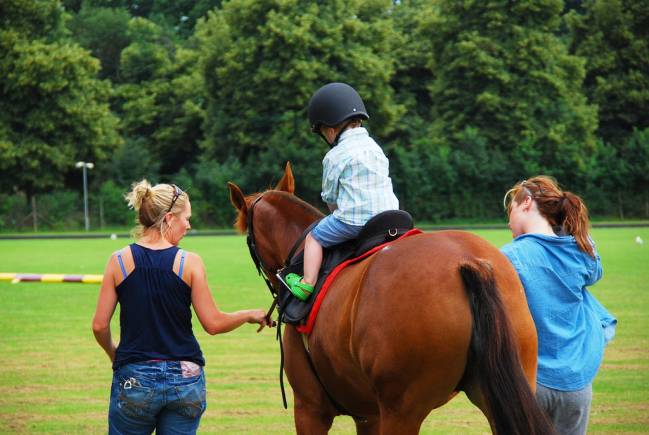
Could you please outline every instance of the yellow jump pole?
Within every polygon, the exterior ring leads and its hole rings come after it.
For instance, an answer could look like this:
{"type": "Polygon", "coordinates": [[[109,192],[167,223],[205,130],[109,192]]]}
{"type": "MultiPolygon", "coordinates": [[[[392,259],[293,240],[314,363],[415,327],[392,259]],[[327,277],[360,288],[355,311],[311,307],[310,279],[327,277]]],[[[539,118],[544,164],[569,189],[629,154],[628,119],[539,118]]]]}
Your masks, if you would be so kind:
{"type": "Polygon", "coordinates": [[[40,274],[18,273],[0,273],[0,281],[11,281],[12,283],[23,282],[33,282],[56,283],[68,282],[83,283],[97,284],[102,282],[103,275],[89,274],[82,275],[64,274],[40,274]]]}

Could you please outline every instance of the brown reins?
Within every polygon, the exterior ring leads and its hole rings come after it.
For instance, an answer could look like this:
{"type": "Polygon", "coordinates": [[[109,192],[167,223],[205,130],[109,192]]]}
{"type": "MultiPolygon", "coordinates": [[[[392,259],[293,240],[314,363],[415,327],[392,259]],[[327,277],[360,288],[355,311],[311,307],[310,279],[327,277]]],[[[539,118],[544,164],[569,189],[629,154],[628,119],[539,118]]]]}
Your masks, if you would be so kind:
{"type": "MultiPolygon", "coordinates": [[[[266,320],[269,325],[273,325],[271,317],[274,310],[278,306],[279,294],[279,290],[274,287],[269,276],[269,269],[265,264],[257,252],[254,234],[253,221],[254,208],[266,192],[259,195],[252,203],[248,209],[246,218],[247,226],[247,236],[246,240],[251,257],[259,274],[264,280],[273,298],[273,302],[266,316],[266,320]]],[[[284,408],[287,409],[287,403],[283,379],[284,353],[281,333],[282,315],[281,306],[278,310],[277,331],[276,338],[280,346],[280,384],[284,408]]],[[[312,371],[327,396],[335,408],[344,415],[348,415],[358,421],[365,421],[365,419],[354,415],[349,412],[333,398],[324,385],[317,372],[307,349],[305,348],[307,360],[312,371]]],[[[282,267],[277,270],[275,275],[278,282],[281,281],[280,273],[285,269],[303,242],[309,232],[317,223],[317,221],[310,225],[296,241],[293,245],[282,267]]]]}
{"type": "MultiPolygon", "coordinates": [[[[264,265],[263,261],[257,252],[254,234],[253,219],[254,208],[264,195],[263,192],[253,201],[248,210],[247,217],[247,236],[246,240],[249,250],[250,255],[257,270],[259,275],[263,278],[273,298],[273,301],[266,315],[266,321],[268,325],[273,325],[272,314],[278,304],[279,290],[274,287],[268,275],[268,268],[264,265]]],[[[284,408],[287,409],[287,402],[283,379],[284,353],[281,332],[281,311],[278,317],[276,338],[280,346],[280,370],[279,377],[283,403],[284,408]]]]}

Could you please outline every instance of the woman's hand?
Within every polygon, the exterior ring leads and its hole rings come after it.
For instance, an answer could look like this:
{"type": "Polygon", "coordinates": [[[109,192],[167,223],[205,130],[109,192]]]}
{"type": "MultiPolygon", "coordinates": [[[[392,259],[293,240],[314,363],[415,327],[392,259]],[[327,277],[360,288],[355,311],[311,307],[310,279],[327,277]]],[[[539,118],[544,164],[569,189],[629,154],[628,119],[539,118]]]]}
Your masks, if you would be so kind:
{"type": "Polygon", "coordinates": [[[275,325],[275,322],[267,316],[265,311],[260,309],[255,310],[250,310],[250,316],[247,323],[255,323],[261,325],[256,332],[260,332],[265,326],[272,327],[275,325]]]}

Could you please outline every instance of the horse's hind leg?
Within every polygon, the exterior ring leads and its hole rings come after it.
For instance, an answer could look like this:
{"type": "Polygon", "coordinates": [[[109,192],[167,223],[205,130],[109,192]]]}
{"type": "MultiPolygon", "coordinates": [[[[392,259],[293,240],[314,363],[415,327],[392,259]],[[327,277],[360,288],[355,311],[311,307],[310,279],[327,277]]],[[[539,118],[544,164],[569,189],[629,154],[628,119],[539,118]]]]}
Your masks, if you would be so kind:
{"type": "Polygon", "coordinates": [[[473,380],[463,385],[463,389],[468,398],[474,405],[480,409],[485,416],[490,425],[493,433],[494,429],[492,422],[488,405],[482,392],[479,386],[475,380],[473,380]]]}

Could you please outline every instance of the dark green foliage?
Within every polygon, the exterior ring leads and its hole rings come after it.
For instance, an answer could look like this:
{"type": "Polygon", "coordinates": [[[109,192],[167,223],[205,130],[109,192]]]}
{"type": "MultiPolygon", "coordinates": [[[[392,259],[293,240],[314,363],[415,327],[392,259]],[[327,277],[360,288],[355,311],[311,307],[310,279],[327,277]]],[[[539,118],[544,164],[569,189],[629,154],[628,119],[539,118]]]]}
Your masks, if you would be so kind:
{"type": "Polygon", "coordinates": [[[440,27],[440,37],[436,46],[439,54],[438,75],[431,88],[433,111],[431,136],[456,149],[457,135],[468,127],[476,129],[479,136],[483,137],[489,154],[497,159],[499,155],[514,159],[506,170],[492,173],[491,184],[495,188],[538,171],[551,173],[568,183],[575,183],[587,168],[583,158],[594,151],[595,108],[588,105],[580,89],[584,74],[583,59],[568,54],[565,46],[554,34],[558,27],[562,3],[557,0],[530,2],[485,1],[473,2],[441,2],[442,13],[447,20],[440,27]]]}
{"type": "Polygon", "coordinates": [[[96,8],[85,5],[70,21],[69,26],[76,41],[85,48],[91,51],[94,57],[98,58],[101,63],[100,77],[109,79],[114,82],[118,80],[120,67],[120,59],[121,51],[132,41],[128,32],[128,23],[131,18],[128,12],[124,9],[96,8]]]}
{"type": "Polygon", "coordinates": [[[583,59],[569,55],[563,42],[555,36],[559,26],[562,3],[556,0],[518,2],[496,1],[474,1],[404,2],[397,8],[396,21],[407,44],[397,51],[399,70],[393,81],[399,98],[407,106],[407,115],[401,124],[403,131],[398,133],[400,145],[410,151],[395,153],[397,173],[395,180],[403,204],[423,204],[432,194],[438,209],[425,212],[427,219],[439,217],[481,217],[499,215],[500,199],[504,191],[517,180],[539,173],[554,175],[569,185],[584,184],[595,149],[596,112],[594,107],[588,105],[580,89],[584,74],[583,59]],[[407,169],[414,165],[420,172],[434,174],[415,183],[409,181],[412,175],[407,169]],[[441,188],[444,195],[435,194],[441,188]]]}
{"type": "Polygon", "coordinates": [[[622,218],[631,215],[649,217],[646,153],[646,130],[649,126],[649,116],[646,109],[649,103],[649,10],[645,0],[615,0],[607,1],[589,0],[582,3],[581,8],[571,13],[565,18],[572,32],[571,51],[584,59],[586,72],[584,84],[584,91],[589,100],[598,107],[600,147],[592,173],[595,185],[588,189],[588,195],[597,198],[595,212],[614,214],[622,218]]]}
{"type": "Polygon", "coordinates": [[[393,60],[389,54],[396,37],[389,15],[390,2],[373,0],[347,2],[337,1],[318,4],[310,1],[233,0],[227,3],[198,26],[197,33],[201,46],[208,105],[205,123],[205,156],[221,161],[231,158],[239,160],[244,170],[252,174],[251,180],[258,188],[275,178],[284,161],[294,159],[297,171],[307,175],[298,179],[308,200],[317,199],[320,186],[321,160],[327,150],[327,145],[309,131],[305,109],[311,94],[327,82],[344,81],[355,87],[364,99],[371,116],[369,124],[372,132],[380,138],[394,129],[395,122],[402,111],[392,100],[389,83],[393,70],[393,60]]]}
{"type": "Polygon", "coordinates": [[[123,135],[147,150],[155,161],[159,162],[158,166],[162,174],[169,176],[198,160],[199,154],[199,144],[203,136],[201,127],[204,117],[203,81],[198,68],[198,55],[196,51],[176,46],[165,34],[163,29],[146,19],[136,18],[129,23],[129,30],[133,43],[124,49],[121,56],[121,83],[115,87],[114,107],[121,117],[121,130],[123,135]]]}
{"type": "Polygon", "coordinates": [[[144,178],[155,181],[158,177],[160,163],[152,156],[150,152],[141,142],[135,141],[127,141],[116,149],[110,161],[97,168],[97,175],[99,179],[112,181],[126,192],[133,182],[139,181],[144,178]]]}
{"type": "MultiPolygon", "coordinates": [[[[84,223],[82,200],[77,192],[65,190],[58,190],[53,192],[35,195],[35,199],[38,230],[54,230],[58,231],[76,229],[82,227],[84,223]]],[[[13,195],[0,195],[0,231],[17,231],[33,229],[33,211],[24,194],[15,194],[13,195]]]]}
{"type": "Polygon", "coordinates": [[[394,8],[393,16],[398,39],[393,52],[395,59],[395,71],[391,80],[391,86],[395,92],[395,98],[398,103],[403,105],[405,109],[391,136],[394,140],[394,146],[408,147],[421,136],[421,132],[425,129],[431,118],[432,101],[429,89],[435,77],[437,68],[437,57],[433,47],[442,20],[439,15],[436,3],[426,0],[411,0],[402,2],[394,8]]]}
{"type": "Polygon", "coordinates": [[[450,203],[452,189],[455,184],[455,174],[449,160],[449,148],[436,147],[423,143],[415,143],[410,149],[396,148],[391,156],[391,172],[396,192],[400,202],[400,208],[408,210],[418,222],[423,220],[436,221],[455,217],[453,208],[450,203]]]}
{"type": "Polygon", "coordinates": [[[4,191],[21,190],[30,198],[33,194],[62,186],[67,173],[73,172],[76,160],[99,162],[107,158],[110,151],[121,141],[116,132],[117,119],[111,114],[107,103],[110,91],[109,84],[97,79],[98,61],[76,44],[67,41],[60,36],[57,23],[60,18],[60,7],[57,1],[40,1],[36,10],[31,2],[10,2],[2,5],[13,7],[5,18],[12,24],[0,30],[0,101],[0,185],[4,191]]]}
{"type": "Polygon", "coordinates": [[[586,60],[586,68],[585,91],[590,100],[599,107],[599,133],[604,140],[620,143],[631,134],[634,128],[643,129],[649,127],[649,114],[647,110],[649,103],[649,6],[645,0],[613,0],[599,1],[591,0],[584,3],[584,15],[573,13],[568,19],[573,31],[572,51],[586,60]]]}
{"type": "Polygon", "coordinates": [[[55,38],[62,35],[62,25],[63,9],[57,0],[4,0],[0,2],[0,29],[4,32],[12,31],[24,35],[28,35],[32,38],[55,38]]]}
{"type": "Polygon", "coordinates": [[[215,226],[228,227],[233,224],[235,216],[234,210],[229,200],[229,193],[226,187],[228,181],[240,178],[241,168],[237,161],[231,160],[221,164],[208,160],[203,160],[194,165],[191,172],[183,169],[175,179],[190,196],[192,207],[192,223],[198,227],[204,227],[215,226]]]}
{"type": "Polygon", "coordinates": [[[220,6],[222,2],[221,0],[157,0],[151,12],[151,18],[158,22],[163,22],[180,35],[186,37],[191,35],[198,19],[203,17],[211,10],[220,6]]]}
{"type": "Polygon", "coordinates": [[[365,124],[389,157],[391,174],[400,204],[420,221],[502,219],[502,194],[517,180],[542,173],[555,176],[563,186],[583,196],[596,216],[649,217],[649,7],[642,0],[481,0],[365,0],[318,2],[301,0],[9,0],[0,2],[0,188],[7,207],[0,208],[0,229],[31,227],[30,197],[36,194],[38,207],[43,206],[41,229],[59,225],[46,219],[62,219],[61,225],[82,225],[81,172],[73,166],[78,159],[96,163],[89,175],[92,226],[132,224],[123,196],[133,181],[174,182],[189,190],[196,226],[230,226],[234,215],[227,196],[226,181],[233,180],[248,193],[275,186],[287,160],[292,162],[297,194],[320,208],[321,161],[329,146],[309,131],[305,108],[312,93],[326,82],[344,81],[358,89],[372,118],[365,124]],[[49,211],[59,201],[64,212],[49,211]]]}
{"type": "Polygon", "coordinates": [[[31,227],[32,223],[30,220],[30,210],[24,195],[16,194],[0,194],[0,230],[7,231],[15,230],[22,227],[31,227]]]}
{"type": "Polygon", "coordinates": [[[129,190],[130,185],[118,184],[110,179],[101,184],[98,190],[98,193],[92,196],[93,202],[93,208],[96,213],[92,216],[97,220],[92,224],[95,228],[98,224],[118,226],[125,226],[134,224],[135,212],[128,210],[124,196],[129,190]]]}

